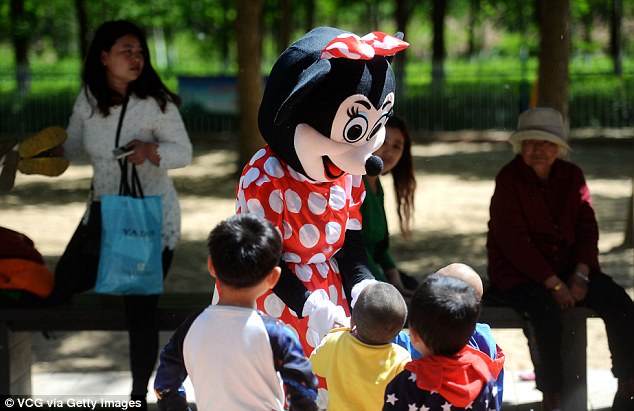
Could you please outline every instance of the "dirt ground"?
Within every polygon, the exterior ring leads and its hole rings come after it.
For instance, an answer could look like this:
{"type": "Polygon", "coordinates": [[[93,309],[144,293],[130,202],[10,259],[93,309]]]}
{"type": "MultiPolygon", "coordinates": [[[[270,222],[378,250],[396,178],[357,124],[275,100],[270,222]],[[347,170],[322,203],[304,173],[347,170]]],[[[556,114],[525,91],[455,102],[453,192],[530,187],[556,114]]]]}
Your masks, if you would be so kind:
{"type": "MultiPolygon", "coordinates": [[[[413,150],[417,179],[416,210],[412,237],[406,242],[398,232],[396,212],[390,208],[388,218],[392,234],[393,255],[403,269],[419,278],[450,262],[461,261],[470,264],[486,279],[485,239],[489,200],[493,191],[495,173],[513,156],[507,143],[435,143],[414,145],[413,150]]],[[[182,211],[182,236],[166,285],[167,290],[180,291],[211,289],[206,267],[205,239],[210,229],[217,223],[233,213],[237,166],[233,151],[224,145],[195,144],[197,148],[193,165],[171,172],[178,190],[182,211]]],[[[0,225],[22,232],[31,237],[52,269],[72,234],[83,212],[91,175],[90,165],[73,164],[62,176],[55,178],[18,175],[15,187],[8,193],[0,193],[0,225]]],[[[634,296],[634,250],[620,248],[623,239],[627,207],[632,191],[632,161],[634,150],[631,142],[574,143],[570,158],[585,170],[601,230],[599,246],[603,268],[634,296]]],[[[34,371],[128,370],[127,353],[127,339],[124,333],[90,332],[60,333],[48,339],[41,335],[34,336],[34,371]]],[[[525,337],[519,330],[496,330],[493,334],[507,354],[507,368],[518,370],[531,368],[525,337]]],[[[605,369],[611,366],[603,322],[589,319],[588,342],[588,367],[605,369]]],[[[383,177],[387,206],[394,204],[390,179],[383,177]]]]}

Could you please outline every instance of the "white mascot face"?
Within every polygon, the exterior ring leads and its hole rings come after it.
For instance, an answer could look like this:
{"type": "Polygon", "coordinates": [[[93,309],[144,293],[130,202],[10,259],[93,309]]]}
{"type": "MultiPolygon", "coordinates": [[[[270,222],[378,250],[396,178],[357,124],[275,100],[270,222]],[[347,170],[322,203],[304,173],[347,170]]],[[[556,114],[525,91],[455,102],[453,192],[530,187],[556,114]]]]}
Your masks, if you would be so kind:
{"type": "Polygon", "coordinates": [[[330,138],[325,137],[309,125],[305,123],[298,124],[295,133],[294,145],[298,158],[304,168],[307,177],[315,181],[323,182],[335,180],[345,173],[356,175],[366,175],[366,163],[372,155],[383,143],[385,139],[385,124],[392,112],[394,101],[394,93],[388,93],[379,108],[374,107],[367,97],[359,94],[349,96],[340,104],[332,124],[330,138]]]}

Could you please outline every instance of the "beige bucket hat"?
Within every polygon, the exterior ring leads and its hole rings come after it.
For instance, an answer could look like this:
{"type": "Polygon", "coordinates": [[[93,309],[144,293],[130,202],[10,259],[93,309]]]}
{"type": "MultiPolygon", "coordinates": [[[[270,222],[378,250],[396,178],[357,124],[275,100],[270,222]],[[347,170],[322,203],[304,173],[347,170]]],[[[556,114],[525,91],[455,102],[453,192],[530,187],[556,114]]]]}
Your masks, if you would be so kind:
{"type": "Polygon", "coordinates": [[[571,150],[566,140],[566,134],[562,116],[560,112],[552,108],[544,107],[537,107],[531,108],[521,113],[518,119],[518,123],[517,130],[510,135],[509,142],[514,143],[519,143],[522,141],[532,139],[550,141],[563,147],[567,150],[571,150]]]}

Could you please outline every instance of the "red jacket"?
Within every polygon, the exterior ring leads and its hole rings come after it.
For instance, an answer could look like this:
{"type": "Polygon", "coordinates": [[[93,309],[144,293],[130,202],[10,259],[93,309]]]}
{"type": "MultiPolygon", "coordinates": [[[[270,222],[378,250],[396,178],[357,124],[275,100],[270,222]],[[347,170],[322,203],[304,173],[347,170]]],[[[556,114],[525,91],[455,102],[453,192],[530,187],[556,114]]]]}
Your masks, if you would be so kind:
{"type": "Polygon", "coordinates": [[[489,229],[487,239],[488,263],[488,273],[491,283],[503,291],[518,285],[530,283],[542,284],[548,276],[557,275],[566,279],[579,261],[588,264],[593,271],[600,271],[598,259],[598,226],[583,173],[579,166],[557,158],[552,167],[549,180],[545,185],[540,181],[532,169],[525,164],[518,154],[513,160],[503,167],[496,177],[495,191],[491,199],[489,229]]]}

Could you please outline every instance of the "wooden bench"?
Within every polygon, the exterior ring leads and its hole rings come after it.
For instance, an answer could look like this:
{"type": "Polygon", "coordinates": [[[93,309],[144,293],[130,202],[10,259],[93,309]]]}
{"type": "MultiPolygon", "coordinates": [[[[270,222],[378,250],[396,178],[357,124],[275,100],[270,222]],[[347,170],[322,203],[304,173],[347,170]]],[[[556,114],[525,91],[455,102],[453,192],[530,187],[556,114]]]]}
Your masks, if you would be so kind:
{"type": "MultiPolygon", "coordinates": [[[[121,297],[92,294],[83,294],[75,297],[72,304],[55,307],[11,309],[0,309],[0,394],[31,394],[31,332],[52,331],[75,331],[90,330],[123,331],[127,330],[121,297]]],[[[564,331],[563,336],[563,345],[566,349],[563,354],[564,376],[563,411],[579,411],[587,409],[586,346],[587,342],[586,319],[596,315],[590,310],[579,307],[563,312],[564,331]]],[[[161,330],[168,331],[173,330],[192,313],[208,305],[211,300],[211,293],[176,293],[162,295],[159,301],[159,326],[161,330]]],[[[526,319],[509,307],[484,305],[480,321],[487,323],[493,328],[504,328],[523,329],[526,325],[526,319]]],[[[511,347],[503,347],[508,356],[511,347]]]]}
{"type": "MultiPolygon", "coordinates": [[[[75,296],[71,304],[49,307],[25,308],[0,308],[0,394],[31,395],[31,332],[54,331],[81,331],[88,330],[123,331],[127,330],[122,297],[96,294],[82,294],[75,296]]],[[[160,331],[171,331],[192,314],[210,304],[212,293],[180,293],[164,294],[159,298],[158,321],[160,331]]]]}
{"type": "MultiPolygon", "coordinates": [[[[562,348],[563,374],[562,411],[578,411],[587,410],[587,381],[586,358],[587,336],[586,319],[597,316],[591,309],[577,307],[562,312],[563,331],[562,336],[562,348]]],[[[502,328],[523,329],[528,321],[521,315],[509,307],[496,305],[492,306],[484,305],[480,321],[488,324],[493,328],[502,328]]],[[[511,347],[502,347],[508,357],[511,347]]]]}

